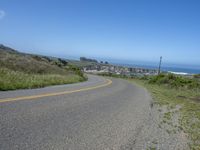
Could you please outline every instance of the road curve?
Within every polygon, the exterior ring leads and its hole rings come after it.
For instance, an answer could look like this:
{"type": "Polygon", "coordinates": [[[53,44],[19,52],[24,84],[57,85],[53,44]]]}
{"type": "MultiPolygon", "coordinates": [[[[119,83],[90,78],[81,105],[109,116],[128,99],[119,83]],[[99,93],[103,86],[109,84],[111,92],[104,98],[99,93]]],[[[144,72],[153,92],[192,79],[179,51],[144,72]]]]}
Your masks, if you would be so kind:
{"type": "Polygon", "coordinates": [[[145,142],[136,147],[135,144],[144,125],[144,123],[148,116],[150,108],[150,102],[151,98],[146,90],[124,80],[111,78],[107,79],[102,77],[89,75],[89,80],[85,82],[67,85],[55,86],[37,89],[0,92],[0,149],[5,150],[17,149],[24,150],[41,150],[49,149],[66,150],[83,150],[87,149],[91,150],[114,149],[143,149],[145,142]],[[35,95],[40,95],[40,97],[32,98],[30,97],[35,95]],[[52,96],[51,93],[58,93],[52,96]],[[21,98],[23,99],[13,100],[17,98],[21,98]],[[70,91],[77,91],[75,92],[68,92],[70,91]],[[50,94],[46,96],[45,94],[50,94]],[[9,99],[9,101],[4,100],[9,99]]]}

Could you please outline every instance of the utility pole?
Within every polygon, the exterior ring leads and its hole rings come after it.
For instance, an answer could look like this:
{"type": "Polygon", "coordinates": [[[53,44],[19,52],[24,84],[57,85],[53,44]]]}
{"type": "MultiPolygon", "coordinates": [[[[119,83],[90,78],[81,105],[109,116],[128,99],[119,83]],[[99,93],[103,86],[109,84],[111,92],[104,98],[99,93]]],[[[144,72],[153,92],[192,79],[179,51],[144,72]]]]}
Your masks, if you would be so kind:
{"type": "Polygon", "coordinates": [[[162,57],[161,55],[160,59],[158,71],[158,76],[160,74],[161,70],[162,57]]]}

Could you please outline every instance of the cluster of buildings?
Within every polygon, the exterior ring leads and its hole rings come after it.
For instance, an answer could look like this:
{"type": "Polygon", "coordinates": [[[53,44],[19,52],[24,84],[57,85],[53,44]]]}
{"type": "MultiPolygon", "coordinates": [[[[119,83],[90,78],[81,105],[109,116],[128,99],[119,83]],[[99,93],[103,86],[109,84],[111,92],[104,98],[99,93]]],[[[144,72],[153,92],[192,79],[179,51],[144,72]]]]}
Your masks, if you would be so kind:
{"type": "Polygon", "coordinates": [[[108,64],[109,65],[101,64],[97,64],[95,65],[91,65],[83,67],[83,71],[87,73],[92,73],[96,74],[105,73],[110,73],[119,75],[134,76],[152,75],[156,75],[158,72],[157,70],[151,69],[140,68],[134,67],[135,68],[131,67],[127,67],[119,66],[108,64]]]}

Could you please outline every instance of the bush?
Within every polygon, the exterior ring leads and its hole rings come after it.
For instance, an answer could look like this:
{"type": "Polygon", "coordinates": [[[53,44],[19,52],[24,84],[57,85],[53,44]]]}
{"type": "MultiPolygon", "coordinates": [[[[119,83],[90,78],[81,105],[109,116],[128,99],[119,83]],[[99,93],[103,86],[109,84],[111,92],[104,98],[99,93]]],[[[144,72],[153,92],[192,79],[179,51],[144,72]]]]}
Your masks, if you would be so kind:
{"type": "Polygon", "coordinates": [[[144,75],[144,76],[139,79],[141,80],[148,80],[149,79],[147,75],[144,75]]]}
{"type": "Polygon", "coordinates": [[[152,84],[156,84],[160,85],[163,84],[167,85],[171,87],[175,87],[177,88],[181,87],[190,88],[200,88],[200,82],[197,80],[184,77],[180,76],[177,76],[173,74],[159,74],[161,75],[154,76],[149,79],[148,83],[152,84]]]}
{"type": "Polygon", "coordinates": [[[192,77],[199,79],[200,79],[200,74],[196,74],[192,77]]]}
{"type": "Polygon", "coordinates": [[[76,75],[78,75],[82,77],[84,77],[84,74],[79,67],[73,65],[69,65],[69,69],[73,71],[76,75]]]}

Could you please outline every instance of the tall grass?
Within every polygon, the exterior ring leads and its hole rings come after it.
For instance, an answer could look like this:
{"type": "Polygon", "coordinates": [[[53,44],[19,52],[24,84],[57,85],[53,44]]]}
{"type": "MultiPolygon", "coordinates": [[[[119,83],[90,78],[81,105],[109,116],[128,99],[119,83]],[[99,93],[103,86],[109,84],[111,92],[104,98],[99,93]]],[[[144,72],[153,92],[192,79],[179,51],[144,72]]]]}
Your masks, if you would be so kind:
{"type": "Polygon", "coordinates": [[[22,72],[10,70],[5,68],[0,68],[0,90],[13,90],[17,89],[34,88],[43,87],[45,86],[62,84],[66,84],[80,82],[85,80],[85,78],[78,75],[72,74],[61,75],[59,74],[30,74],[22,72]]]}

